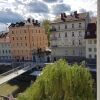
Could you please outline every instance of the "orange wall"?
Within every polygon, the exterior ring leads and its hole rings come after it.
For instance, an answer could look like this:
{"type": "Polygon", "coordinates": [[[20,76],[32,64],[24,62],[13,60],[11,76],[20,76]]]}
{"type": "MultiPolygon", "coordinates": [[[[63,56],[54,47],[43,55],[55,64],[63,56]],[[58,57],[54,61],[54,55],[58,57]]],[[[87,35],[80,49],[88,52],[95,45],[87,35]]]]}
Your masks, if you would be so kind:
{"type": "Polygon", "coordinates": [[[39,48],[46,49],[44,48],[48,47],[48,43],[47,36],[45,33],[45,30],[41,27],[35,27],[32,25],[26,25],[28,26],[18,27],[9,27],[9,32],[11,43],[11,51],[14,58],[16,57],[20,57],[22,59],[23,56],[25,60],[31,60],[32,58],[32,50],[35,49],[39,48]],[[13,30],[13,34],[12,32],[13,30]],[[14,37],[14,41],[13,39],[14,37]]]}

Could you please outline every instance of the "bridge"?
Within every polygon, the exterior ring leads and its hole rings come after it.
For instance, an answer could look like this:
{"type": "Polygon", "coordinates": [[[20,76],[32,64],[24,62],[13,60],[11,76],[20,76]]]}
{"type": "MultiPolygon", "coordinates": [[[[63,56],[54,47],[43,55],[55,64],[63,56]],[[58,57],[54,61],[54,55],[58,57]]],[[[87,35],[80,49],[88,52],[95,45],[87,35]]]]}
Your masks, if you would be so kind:
{"type": "MultiPolygon", "coordinates": [[[[6,72],[2,74],[0,74],[0,85],[18,76],[30,70],[36,66],[37,65],[43,65],[41,66],[48,64],[54,64],[52,63],[37,63],[27,62],[29,63],[25,63],[19,66],[20,67],[13,68],[13,69],[6,72]]],[[[95,72],[96,72],[96,67],[95,69],[87,67],[90,71],[95,72]]]]}
{"type": "Polygon", "coordinates": [[[20,67],[13,68],[13,69],[6,72],[2,74],[0,74],[0,84],[2,84],[20,75],[30,70],[36,66],[37,65],[45,65],[49,63],[33,63],[29,62],[31,63],[26,63],[22,65],[18,66],[20,67]]]}

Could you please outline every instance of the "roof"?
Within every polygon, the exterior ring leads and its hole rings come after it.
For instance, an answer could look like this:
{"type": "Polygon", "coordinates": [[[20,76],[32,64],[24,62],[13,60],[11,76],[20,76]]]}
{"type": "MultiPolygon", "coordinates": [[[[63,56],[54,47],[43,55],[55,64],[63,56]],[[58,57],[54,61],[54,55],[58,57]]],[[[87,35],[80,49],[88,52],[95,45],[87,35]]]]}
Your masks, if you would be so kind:
{"type": "Polygon", "coordinates": [[[0,38],[4,38],[8,36],[8,32],[0,34],[0,38]]]}
{"type": "Polygon", "coordinates": [[[91,23],[97,23],[97,17],[91,17],[91,23]]]}
{"type": "Polygon", "coordinates": [[[61,13],[61,16],[52,22],[53,23],[63,22],[70,21],[74,21],[81,20],[85,20],[86,16],[90,15],[89,14],[88,12],[84,13],[80,13],[74,12],[74,14],[66,15],[65,13],[61,13]]]}
{"type": "Polygon", "coordinates": [[[26,20],[14,23],[10,23],[12,24],[8,27],[19,27],[27,25],[31,25],[30,24],[35,26],[39,26],[40,28],[40,22],[39,24],[38,20],[34,20],[34,19],[29,18],[25,21],[26,20]]]}
{"type": "Polygon", "coordinates": [[[10,40],[8,34],[10,33],[7,32],[5,33],[0,34],[0,42],[10,42],[10,40]]]}
{"type": "Polygon", "coordinates": [[[96,23],[89,23],[87,27],[87,29],[85,33],[85,37],[83,38],[88,39],[92,39],[96,38],[96,23]]]}

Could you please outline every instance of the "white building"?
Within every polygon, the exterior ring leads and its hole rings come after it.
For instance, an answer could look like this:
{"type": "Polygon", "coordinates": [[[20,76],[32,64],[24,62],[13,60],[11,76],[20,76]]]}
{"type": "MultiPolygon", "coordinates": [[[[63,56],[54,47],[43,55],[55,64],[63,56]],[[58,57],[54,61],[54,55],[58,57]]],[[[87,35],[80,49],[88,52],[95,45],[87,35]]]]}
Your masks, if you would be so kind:
{"type": "Polygon", "coordinates": [[[87,62],[92,63],[96,63],[96,54],[97,50],[96,45],[97,44],[96,41],[96,24],[94,23],[89,23],[87,27],[87,30],[85,35],[86,47],[86,56],[87,62]]]}
{"type": "Polygon", "coordinates": [[[65,58],[69,59],[71,61],[76,60],[78,59],[79,61],[82,57],[83,60],[85,57],[85,42],[84,38],[85,32],[87,25],[88,24],[90,20],[89,13],[80,13],[74,12],[74,14],[68,15],[68,16],[64,13],[61,14],[61,18],[57,19],[51,23],[51,31],[50,40],[50,44],[52,51],[52,57],[53,59],[60,58],[64,57],[65,58]]]}
{"type": "Polygon", "coordinates": [[[9,38],[8,33],[2,33],[4,34],[0,34],[0,62],[5,61],[11,61],[11,49],[10,42],[9,38]]]}

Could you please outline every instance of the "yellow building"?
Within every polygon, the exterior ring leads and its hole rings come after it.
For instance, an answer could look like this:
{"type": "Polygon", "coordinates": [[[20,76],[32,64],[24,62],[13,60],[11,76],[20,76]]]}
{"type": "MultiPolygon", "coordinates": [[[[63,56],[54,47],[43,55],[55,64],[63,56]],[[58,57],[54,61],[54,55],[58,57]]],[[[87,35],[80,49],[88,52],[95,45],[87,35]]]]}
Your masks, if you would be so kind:
{"type": "Polygon", "coordinates": [[[12,23],[9,27],[10,38],[11,44],[11,51],[13,58],[13,59],[20,60],[32,60],[32,53],[37,50],[41,48],[42,51],[44,51],[47,46],[48,48],[48,44],[47,35],[45,33],[45,29],[42,27],[40,25],[37,20],[33,20],[29,19],[27,20],[22,22],[18,22],[15,24],[12,23]]]}

